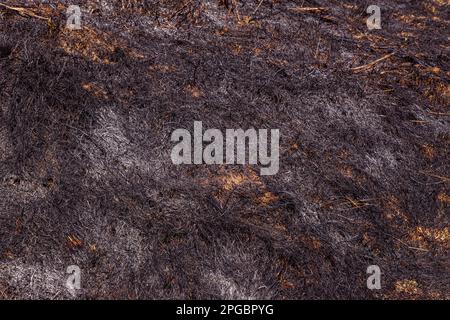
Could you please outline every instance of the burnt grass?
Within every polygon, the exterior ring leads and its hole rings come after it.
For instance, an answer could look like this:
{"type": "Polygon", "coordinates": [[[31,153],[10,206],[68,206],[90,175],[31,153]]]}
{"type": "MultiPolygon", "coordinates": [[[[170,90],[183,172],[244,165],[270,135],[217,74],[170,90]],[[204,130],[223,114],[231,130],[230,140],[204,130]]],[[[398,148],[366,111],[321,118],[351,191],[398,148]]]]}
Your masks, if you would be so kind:
{"type": "Polygon", "coordinates": [[[382,29],[369,31],[366,24],[368,1],[203,1],[199,0],[169,1],[136,0],[122,1],[76,1],[0,1],[17,10],[0,6],[0,298],[6,299],[326,299],[450,299],[449,170],[449,7],[447,1],[377,1],[382,11],[382,29]],[[194,121],[203,121],[203,128],[255,128],[280,129],[280,171],[274,176],[260,176],[257,166],[225,165],[175,165],[170,161],[171,133],[180,127],[192,131],[194,121]],[[68,265],[77,265],[82,269],[81,288],[74,297],[64,286],[68,265]],[[65,29],[66,7],[74,3],[82,8],[82,31],[65,29]],[[379,265],[382,272],[382,290],[367,290],[367,266],[379,265]]]}

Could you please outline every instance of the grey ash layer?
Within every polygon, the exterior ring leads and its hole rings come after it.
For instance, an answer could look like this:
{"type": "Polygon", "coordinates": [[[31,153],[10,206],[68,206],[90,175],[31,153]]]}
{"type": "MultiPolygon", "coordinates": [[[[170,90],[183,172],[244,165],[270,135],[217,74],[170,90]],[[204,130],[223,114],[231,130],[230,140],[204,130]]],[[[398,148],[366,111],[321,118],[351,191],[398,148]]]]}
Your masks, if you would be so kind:
{"type": "Polygon", "coordinates": [[[414,75],[424,83],[448,83],[448,46],[445,19],[436,1],[379,1],[383,9],[383,29],[375,31],[379,41],[373,43],[364,22],[367,1],[263,1],[255,12],[260,1],[237,1],[241,24],[237,24],[237,11],[226,1],[138,1],[107,1],[108,7],[101,8],[97,1],[76,1],[83,8],[83,24],[89,31],[71,33],[63,30],[65,1],[48,1],[37,11],[42,15],[53,13],[60,24],[50,30],[46,22],[2,9],[0,17],[0,240],[0,299],[72,298],[64,286],[66,267],[75,264],[82,269],[82,288],[75,298],[110,299],[299,299],[449,298],[448,246],[445,232],[448,228],[449,125],[444,94],[436,89],[433,100],[424,96],[425,88],[402,82],[396,68],[437,67],[441,72],[414,75]],[[174,166],[170,159],[170,134],[177,128],[191,129],[194,121],[202,121],[205,128],[280,128],[280,171],[276,176],[254,177],[251,168],[239,166],[174,166]],[[366,267],[375,263],[383,272],[381,291],[366,289],[366,267]],[[359,73],[350,70],[395,51],[395,56],[359,73]],[[399,20],[398,15],[425,17],[417,29],[399,20]],[[303,2],[305,7],[328,7],[328,11],[295,11],[303,2]],[[425,6],[438,6],[437,21],[425,6]],[[415,284],[410,291],[399,283],[415,284]],[[400,32],[412,33],[406,41],[400,32]]]}

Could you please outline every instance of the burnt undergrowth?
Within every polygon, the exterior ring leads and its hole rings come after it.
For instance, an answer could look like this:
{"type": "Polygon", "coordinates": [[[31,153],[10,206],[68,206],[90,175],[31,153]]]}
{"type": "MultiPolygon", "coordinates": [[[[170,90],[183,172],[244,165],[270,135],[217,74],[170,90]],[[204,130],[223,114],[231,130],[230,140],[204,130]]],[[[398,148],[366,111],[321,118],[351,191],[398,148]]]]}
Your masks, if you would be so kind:
{"type": "Polygon", "coordinates": [[[448,40],[445,32],[448,7],[440,1],[380,3],[383,13],[383,29],[368,31],[365,25],[367,1],[103,1],[79,1],[83,14],[83,30],[71,31],[64,28],[67,1],[8,2],[9,6],[25,8],[49,21],[0,7],[0,298],[68,298],[72,295],[64,288],[66,266],[76,264],[82,269],[82,287],[77,298],[296,299],[448,298],[449,201],[448,40]],[[174,166],[170,159],[170,135],[177,127],[192,130],[193,121],[203,121],[203,128],[277,128],[281,130],[279,174],[261,177],[258,169],[250,166],[174,166]],[[375,263],[383,271],[382,290],[372,292],[366,288],[366,268],[375,263]]]}

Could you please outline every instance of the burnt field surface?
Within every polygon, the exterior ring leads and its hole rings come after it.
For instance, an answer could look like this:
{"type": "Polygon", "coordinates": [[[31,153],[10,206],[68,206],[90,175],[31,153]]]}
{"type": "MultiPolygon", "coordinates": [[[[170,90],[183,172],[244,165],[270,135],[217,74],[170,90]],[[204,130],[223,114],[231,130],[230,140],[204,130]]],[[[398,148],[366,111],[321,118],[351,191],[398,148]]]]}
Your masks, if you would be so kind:
{"type": "Polygon", "coordinates": [[[0,1],[0,14],[0,299],[450,299],[449,161],[450,143],[449,2],[445,0],[409,1],[259,1],[146,0],[98,1],[0,1]],[[202,121],[204,128],[274,128],[280,130],[280,171],[274,176],[261,176],[257,167],[248,165],[174,165],[171,160],[171,133],[178,128],[192,129],[194,121],[202,121]],[[65,288],[67,266],[76,265],[81,269],[81,287],[74,296],[65,288]],[[66,8],[73,3],[82,9],[82,30],[66,29],[66,8]],[[382,271],[381,290],[367,290],[367,266],[378,265],[382,271]],[[368,30],[366,8],[372,4],[381,6],[381,30],[368,30]]]}

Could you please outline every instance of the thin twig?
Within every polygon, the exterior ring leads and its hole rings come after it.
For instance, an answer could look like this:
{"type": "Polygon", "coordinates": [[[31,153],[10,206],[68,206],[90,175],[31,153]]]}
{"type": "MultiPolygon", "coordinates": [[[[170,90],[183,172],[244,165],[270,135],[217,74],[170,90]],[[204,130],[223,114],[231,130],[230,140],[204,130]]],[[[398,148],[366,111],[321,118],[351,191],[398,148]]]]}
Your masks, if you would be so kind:
{"type": "Polygon", "coordinates": [[[327,11],[328,9],[324,7],[298,7],[291,9],[295,12],[300,12],[298,13],[307,12],[318,12],[327,11]]]}
{"type": "Polygon", "coordinates": [[[428,111],[429,114],[443,116],[450,116],[450,112],[446,113],[438,112],[428,111]]]}
{"type": "Polygon", "coordinates": [[[442,176],[437,175],[422,171],[418,171],[421,173],[425,175],[440,179],[443,182],[448,182],[446,183],[450,182],[450,178],[442,176]]]}
{"type": "Polygon", "coordinates": [[[260,7],[262,4],[264,0],[261,0],[256,8],[253,13],[253,15],[255,15],[257,11],[260,7]]]}
{"type": "Polygon", "coordinates": [[[371,68],[372,67],[378,63],[382,61],[387,59],[393,55],[394,55],[394,52],[391,53],[386,55],[376,60],[364,65],[358,67],[352,68],[350,69],[353,71],[358,71],[371,68]]]}
{"type": "Polygon", "coordinates": [[[48,21],[51,19],[49,18],[44,17],[36,14],[32,11],[29,9],[21,7],[15,7],[0,3],[0,6],[10,10],[15,11],[24,16],[34,17],[35,18],[43,20],[48,21]]]}

